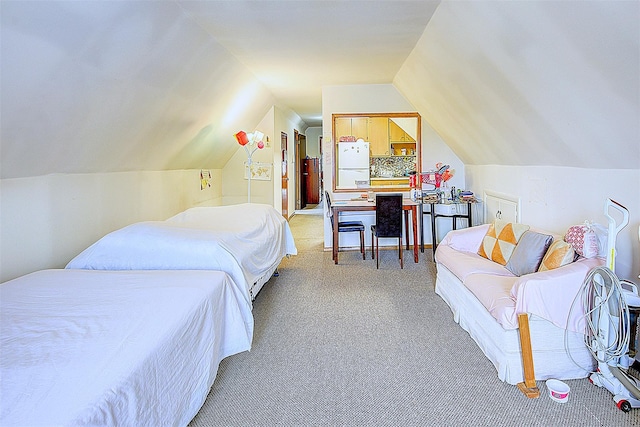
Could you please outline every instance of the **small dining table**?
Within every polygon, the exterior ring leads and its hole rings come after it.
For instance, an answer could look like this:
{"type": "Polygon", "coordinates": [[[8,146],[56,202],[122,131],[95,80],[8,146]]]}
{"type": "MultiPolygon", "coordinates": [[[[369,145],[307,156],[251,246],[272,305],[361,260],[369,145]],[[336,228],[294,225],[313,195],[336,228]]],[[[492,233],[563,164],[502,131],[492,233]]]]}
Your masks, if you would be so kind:
{"type": "MultiPolygon", "coordinates": [[[[339,220],[339,215],[341,212],[376,211],[376,205],[375,201],[368,201],[363,199],[361,200],[350,200],[336,201],[332,202],[332,213],[337,223],[339,220]]],[[[418,222],[417,213],[421,203],[408,199],[403,199],[403,211],[405,211],[405,219],[410,211],[411,215],[413,242],[414,262],[419,263],[418,226],[418,222]]],[[[333,227],[333,257],[335,264],[338,264],[338,253],[339,237],[338,226],[333,227]]],[[[408,235],[407,237],[407,246],[408,244],[408,235]]]]}

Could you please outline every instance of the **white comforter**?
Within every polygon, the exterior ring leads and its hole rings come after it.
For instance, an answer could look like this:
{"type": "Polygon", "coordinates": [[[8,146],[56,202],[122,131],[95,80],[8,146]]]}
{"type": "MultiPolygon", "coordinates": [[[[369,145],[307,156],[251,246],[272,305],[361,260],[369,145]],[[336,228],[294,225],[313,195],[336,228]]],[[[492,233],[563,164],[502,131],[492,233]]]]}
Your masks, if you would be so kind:
{"type": "Polygon", "coordinates": [[[0,426],[68,425],[146,425],[153,426],[186,425],[200,409],[215,378],[219,363],[223,358],[250,349],[253,330],[251,308],[242,290],[223,272],[201,271],[133,271],[113,272],[78,270],[46,270],[30,274],[0,285],[0,426]]]}
{"type": "Polygon", "coordinates": [[[249,299],[249,291],[253,284],[275,268],[285,255],[296,255],[297,250],[288,223],[272,206],[261,204],[241,204],[228,206],[191,208],[165,221],[153,221],[136,223],[108,234],[70,261],[66,268],[81,269],[122,270],[130,269],[145,270],[173,269],[212,270],[226,271],[238,284],[244,284],[249,299]]]}

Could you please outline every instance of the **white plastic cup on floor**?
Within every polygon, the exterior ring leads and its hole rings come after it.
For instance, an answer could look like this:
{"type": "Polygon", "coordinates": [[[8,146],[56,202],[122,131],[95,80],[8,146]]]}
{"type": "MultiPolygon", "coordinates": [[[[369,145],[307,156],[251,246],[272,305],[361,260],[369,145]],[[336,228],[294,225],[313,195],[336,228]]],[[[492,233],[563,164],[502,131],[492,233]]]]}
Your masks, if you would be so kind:
{"type": "Polygon", "coordinates": [[[567,403],[568,399],[570,388],[567,384],[561,381],[554,379],[550,379],[546,381],[546,385],[549,391],[549,396],[551,399],[560,403],[567,403]]]}

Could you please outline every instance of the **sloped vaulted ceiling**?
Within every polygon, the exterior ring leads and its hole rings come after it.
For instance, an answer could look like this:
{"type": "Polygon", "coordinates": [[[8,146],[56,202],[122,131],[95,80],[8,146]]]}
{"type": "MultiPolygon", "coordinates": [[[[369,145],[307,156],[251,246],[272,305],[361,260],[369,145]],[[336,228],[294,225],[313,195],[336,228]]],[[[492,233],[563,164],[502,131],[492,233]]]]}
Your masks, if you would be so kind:
{"type": "Polygon", "coordinates": [[[442,2],[417,45],[394,80],[395,84],[419,110],[444,140],[466,164],[537,165],[556,165],[595,168],[639,169],[640,163],[640,1],[555,1],[501,2],[442,2]]]}
{"type": "Polygon", "coordinates": [[[232,136],[238,129],[252,129],[274,105],[296,113],[311,125],[321,125],[321,85],[389,83],[423,32],[439,1],[394,0],[369,2],[333,0],[296,2],[284,1],[192,1],[188,0],[144,1],[68,1],[50,0],[34,2],[6,0],[0,2],[2,41],[2,178],[61,173],[99,172],[222,167],[238,148],[232,136]]]}
{"type": "Polygon", "coordinates": [[[2,178],[44,175],[50,173],[68,173],[222,167],[237,149],[232,135],[239,129],[255,126],[275,103],[272,94],[242,64],[200,27],[174,2],[1,2],[2,22],[2,178]]]}
{"type": "Polygon", "coordinates": [[[393,83],[454,152],[467,164],[538,165],[640,169],[640,3],[636,1],[382,1],[136,1],[21,1],[1,0],[1,178],[9,178],[68,173],[222,167],[238,148],[231,136],[238,130],[254,127],[274,105],[292,109],[306,120],[321,112],[321,85],[393,83]]]}

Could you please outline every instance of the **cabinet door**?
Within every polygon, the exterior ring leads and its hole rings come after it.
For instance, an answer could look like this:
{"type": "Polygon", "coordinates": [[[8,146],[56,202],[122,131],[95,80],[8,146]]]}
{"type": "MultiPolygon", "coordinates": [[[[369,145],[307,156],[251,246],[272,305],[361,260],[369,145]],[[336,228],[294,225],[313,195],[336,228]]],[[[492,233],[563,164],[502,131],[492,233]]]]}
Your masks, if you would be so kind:
{"type": "Polygon", "coordinates": [[[402,139],[406,142],[415,142],[415,139],[411,137],[408,133],[404,132],[403,131],[404,135],[404,139],[402,139]]]}
{"type": "Polygon", "coordinates": [[[369,119],[369,130],[368,128],[371,156],[389,156],[389,132],[388,128],[389,122],[388,118],[384,117],[373,117],[369,119]]]}
{"type": "Polygon", "coordinates": [[[368,128],[368,117],[355,117],[351,119],[351,127],[352,135],[356,137],[356,139],[362,139],[365,141],[369,141],[368,128]]]}
{"type": "Polygon", "coordinates": [[[403,129],[399,127],[396,123],[391,120],[389,120],[389,140],[392,142],[404,142],[405,133],[403,129]]]}
{"type": "Polygon", "coordinates": [[[415,139],[405,132],[401,127],[391,120],[389,120],[389,138],[391,142],[415,142],[415,139]]]}
{"type": "Polygon", "coordinates": [[[485,223],[491,223],[497,219],[507,222],[520,222],[520,202],[518,198],[494,193],[487,191],[485,193],[484,211],[485,219],[485,223]]]}
{"type": "Polygon", "coordinates": [[[351,123],[351,118],[335,118],[335,136],[338,141],[341,136],[352,136],[351,123]]]}

